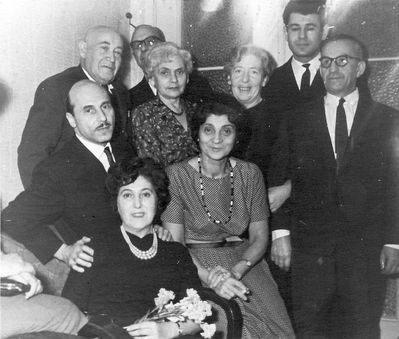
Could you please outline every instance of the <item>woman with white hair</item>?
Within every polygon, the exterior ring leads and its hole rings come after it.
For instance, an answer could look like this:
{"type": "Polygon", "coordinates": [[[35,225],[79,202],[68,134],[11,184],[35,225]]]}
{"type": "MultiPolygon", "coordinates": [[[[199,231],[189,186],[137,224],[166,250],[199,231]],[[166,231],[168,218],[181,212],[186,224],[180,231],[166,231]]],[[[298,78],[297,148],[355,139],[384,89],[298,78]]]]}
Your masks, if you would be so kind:
{"type": "Polygon", "coordinates": [[[132,131],[134,146],[137,150],[139,157],[150,157],[165,166],[181,161],[198,153],[197,145],[192,138],[189,126],[195,111],[195,105],[181,98],[189,79],[189,75],[193,69],[191,54],[187,51],[170,42],[163,42],[153,46],[144,56],[144,71],[151,87],[157,94],[156,98],[137,107],[132,113],[132,131]]]}

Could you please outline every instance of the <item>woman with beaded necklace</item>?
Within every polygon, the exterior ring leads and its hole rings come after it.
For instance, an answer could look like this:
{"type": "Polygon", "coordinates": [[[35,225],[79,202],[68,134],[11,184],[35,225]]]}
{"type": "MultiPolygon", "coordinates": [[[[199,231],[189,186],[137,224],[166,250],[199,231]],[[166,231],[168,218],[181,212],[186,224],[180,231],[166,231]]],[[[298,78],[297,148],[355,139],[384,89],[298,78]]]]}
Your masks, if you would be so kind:
{"type": "Polygon", "coordinates": [[[126,337],[154,338],[167,339],[185,335],[189,338],[202,338],[190,335],[199,331],[199,325],[189,321],[179,323],[146,321],[138,324],[133,323],[154,308],[154,299],[162,287],[175,293],[177,301],[186,295],[186,289],[193,288],[198,290],[201,286],[195,267],[186,248],[177,242],[169,242],[159,239],[154,231],[154,227],[170,199],[168,188],[169,181],[163,168],[151,159],[132,158],[123,160],[110,168],[106,183],[107,189],[114,198],[115,206],[120,214],[122,225],[112,225],[92,239],[94,250],[94,259],[93,266],[82,274],[71,270],[62,295],[71,300],[83,311],[91,315],[108,315],[118,326],[126,328],[126,337]]]}
{"type": "Polygon", "coordinates": [[[199,144],[200,152],[199,156],[167,168],[170,183],[171,201],[162,216],[163,225],[172,233],[173,238],[187,246],[197,267],[202,283],[211,287],[220,295],[227,298],[238,297],[244,320],[243,338],[293,338],[294,334],[285,307],[270,273],[267,264],[263,259],[267,244],[268,230],[267,200],[262,174],[256,165],[229,156],[236,142],[238,114],[233,108],[217,103],[207,103],[199,111],[192,123],[193,133],[199,144]],[[238,238],[245,230],[250,235],[248,240],[238,238]]]}

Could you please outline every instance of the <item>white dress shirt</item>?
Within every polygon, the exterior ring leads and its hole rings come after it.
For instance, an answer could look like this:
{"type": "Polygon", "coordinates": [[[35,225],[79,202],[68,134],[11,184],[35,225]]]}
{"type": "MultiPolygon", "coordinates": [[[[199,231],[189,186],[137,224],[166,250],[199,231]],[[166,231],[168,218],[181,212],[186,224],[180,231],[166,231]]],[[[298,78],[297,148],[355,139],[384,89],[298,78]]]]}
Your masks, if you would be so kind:
{"type": "Polygon", "coordinates": [[[298,88],[299,89],[300,89],[302,77],[304,73],[307,69],[301,65],[306,64],[310,64],[309,68],[310,74],[310,84],[312,84],[318,70],[319,70],[320,64],[319,57],[320,59],[320,54],[319,54],[311,60],[305,63],[300,62],[298,61],[293,57],[291,61],[291,64],[292,68],[298,88]]]}
{"type": "Polygon", "coordinates": [[[110,166],[108,159],[104,151],[105,147],[109,147],[112,156],[114,161],[116,161],[115,160],[110,143],[108,142],[105,146],[94,143],[80,136],[76,135],[76,136],[89,151],[100,161],[104,168],[107,173],[110,166]]]}

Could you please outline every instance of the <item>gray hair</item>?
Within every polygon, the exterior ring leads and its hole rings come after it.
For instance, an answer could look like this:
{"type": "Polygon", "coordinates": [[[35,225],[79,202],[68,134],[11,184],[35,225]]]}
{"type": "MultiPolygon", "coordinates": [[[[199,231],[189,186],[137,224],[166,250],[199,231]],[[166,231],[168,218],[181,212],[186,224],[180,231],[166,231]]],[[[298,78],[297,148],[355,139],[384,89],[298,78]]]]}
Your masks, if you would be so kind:
{"type": "Polygon", "coordinates": [[[192,58],[190,52],[181,48],[175,44],[171,42],[163,42],[155,45],[150,48],[146,53],[143,58],[144,62],[144,71],[148,79],[153,77],[154,71],[161,63],[171,61],[171,58],[177,56],[181,57],[184,63],[185,70],[188,74],[192,72],[193,66],[192,58]]]}

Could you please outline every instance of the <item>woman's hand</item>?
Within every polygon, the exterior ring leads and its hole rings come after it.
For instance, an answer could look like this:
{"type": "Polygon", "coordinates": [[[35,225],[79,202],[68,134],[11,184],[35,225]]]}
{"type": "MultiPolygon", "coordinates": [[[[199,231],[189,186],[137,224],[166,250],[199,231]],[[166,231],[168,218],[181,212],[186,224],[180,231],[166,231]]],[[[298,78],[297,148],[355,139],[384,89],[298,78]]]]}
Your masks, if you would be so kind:
{"type": "Polygon", "coordinates": [[[231,276],[231,273],[226,269],[221,266],[218,265],[209,270],[209,273],[207,279],[207,283],[210,288],[214,289],[220,282],[225,280],[231,276]]]}
{"type": "Polygon", "coordinates": [[[164,322],[160,323],[152,321],[146,321],[137,324],[133,324],[125,327],[126,331],[134,338],[161,339],[167,339],[174,338],[179,336],[178,327],[176,323],[170,322],[164,322]]]}
{"type": "Polygon", "coordinates": [[[220,296],[227,299],[231,299],[235,297],[239,297],[241,299],[245,301],[248,299],[247,296],[250,292],[248,288],[240,281],[232,277],[231,277],[219,282],[219,283],[213,290],[220,296]]]}
{"type": "Polygon", "coordinates": [[[291,181],[287,180],[284,184],[279,186],[271,187],[268,190],[268,198],[271,212],[273,212],[277,211],[290,196],[291,192],[291,181]]]}
{"type": "Polygon", "coordinates": [[[90,268],[93,262],[94,250],[85,244],[90,243],[91,239],[84,236],[80,240],[76,241],[73,245],[64,245],[59,249],[55,255],[55,257],[65,262],[73,269],[78,272],[82,273],[85,271],[85,267],[90,268]]]}

